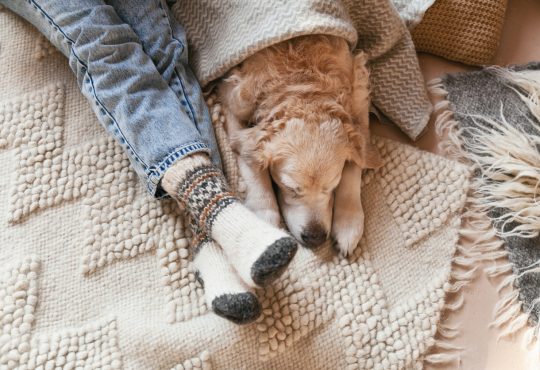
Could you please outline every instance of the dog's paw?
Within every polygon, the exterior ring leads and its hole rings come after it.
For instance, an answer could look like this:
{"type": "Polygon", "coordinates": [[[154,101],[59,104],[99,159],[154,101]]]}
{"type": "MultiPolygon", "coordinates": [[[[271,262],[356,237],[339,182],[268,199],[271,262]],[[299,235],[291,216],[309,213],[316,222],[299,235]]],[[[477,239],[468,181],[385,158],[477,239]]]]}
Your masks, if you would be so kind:
{"type": "Polygon", "coordinates": [[[281,217],[278,211],[277,211],[273,209],[257,209],[252,211],[261,219],[274,226],[279,227],[281,222],[281,217]]]}
{"type": "Polygon", "coordinates": [[[347,214],[342,214],[334,219],[332,227],[332,236],[334,240],[336,248],[342,256],[346,257],[352,254],[358,245],[363,234],[364,228],[364,214],[361,210],[351,214],[347,212],[347,214]]]}

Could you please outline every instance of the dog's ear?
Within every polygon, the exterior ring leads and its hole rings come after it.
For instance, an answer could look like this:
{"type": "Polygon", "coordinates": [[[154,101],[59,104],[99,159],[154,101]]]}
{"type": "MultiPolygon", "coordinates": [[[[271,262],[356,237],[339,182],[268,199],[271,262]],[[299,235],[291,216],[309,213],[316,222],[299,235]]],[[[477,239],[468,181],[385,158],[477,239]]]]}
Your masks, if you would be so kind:
{"type": "Polygon", "coordinates": [[[351,158],[360,168],[367,169],[373,169],[380,168],[384,164],[376,147],[370,143],[366,143],[364,147],[362,155],[356,150],[353,151],[351,158]]]}
{"type": "Polygon", "coordinates": [[[269,138],[270,135],[266,132],[257,127],[248,128],[242,129],[236,132],[229,138],[230,140],[231,147],[236,153],[244,158],[249,162],[254,163],[264,169],[268,168],[272,159],[271,155],[272,151],[270,149],[271,144],[269,138]]]}
{"type": "Polygon", "coordinates": [[[367,59],[365,53],[361,52],[353,58],[353,74],[351,104],[351,113],[352,122],[345,122],[344,125],[350,145],[350,151],[349,160],[354,161],[360,168],[379,168],[383,163],[377,149],[370,143],[369,122],[369,108],[370,104],[369,93],[369,74],[366,65],[367,59]]]}
{"type": "Polygon", "coordinates": [[[363,52],[361,52],[354,57],[353,62],[352,96],[351,97],[351,115],[362,125],[369,125],[369,111],[370,103],[369,80],[369,73],[366,66],[367,58],[363,52]]]}
{"type": "Polygon", "coordinates": [[[383,162],[376,147],[370,142],[369,130],[366,128],[363,129],[353,122],[346,122],[344,125],[349,144],[348,159],[356,163],[361,168],[367,169],[368,168],[378,168],[382,166],[383,162]]]}

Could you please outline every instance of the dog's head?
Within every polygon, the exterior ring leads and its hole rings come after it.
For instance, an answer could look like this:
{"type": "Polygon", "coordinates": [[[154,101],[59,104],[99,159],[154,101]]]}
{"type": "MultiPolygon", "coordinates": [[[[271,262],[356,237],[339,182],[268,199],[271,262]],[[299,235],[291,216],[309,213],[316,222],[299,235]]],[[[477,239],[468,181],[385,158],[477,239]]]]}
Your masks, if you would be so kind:
{"type": "Polygon", "coordinates": [[[299,119],[293,119],[288,121],[285,128],[269,143],[267,149],[269,171],[277,189],[276,193],[282,214],[291,233],[309,247],[314,247],[323,243],[329,236],[331,229],[333,210],[334,192],[340,182],[343,168],[346,161],[353,161],[364,168],[374,165],[366,161],[367,157],[359,154],[358,148],[354,143],[355,137],[348,132],[343,122],[335,118],[330,118],[318,124],[307,124],[299,119]]]}
{"type": "Polygon", "coordinates": [[[297,81],[283,85],[279,91],[265,99],[267,110],[262,123],[244,130],[234,139],[242,141],[242,154],[246,160],[256,161],[262,168],[267,168],[276,187],[276,194],[283,217],[291,233],[308,247],[315,247],[326,241],[331,231],[334,192],[340,182],[343,169],[346,161],[352,161],[362,168],[373,168],[379,165],[380,160],[376,150],[372,148],[369,139],[368,116],[369,104],[368,77],[363,54],[354,58],[343,41],[336,53],[336,47],[327,47],[328,57],[321,56],[315,61],[307,61],[314,64],[310,75],[302,74],[297,81]]]}

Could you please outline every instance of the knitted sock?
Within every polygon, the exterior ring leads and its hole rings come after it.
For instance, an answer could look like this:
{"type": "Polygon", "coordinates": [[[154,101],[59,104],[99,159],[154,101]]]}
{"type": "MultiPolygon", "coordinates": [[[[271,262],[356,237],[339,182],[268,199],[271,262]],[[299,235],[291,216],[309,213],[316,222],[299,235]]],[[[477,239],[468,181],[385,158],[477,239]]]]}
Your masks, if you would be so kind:
{"type": "Polygon", "coordinates": [[[176,197],[198,226],[197,233],[211,236],[222,248],[231,263],[245,283],[251,286],[265,286],[280,275],[292,259],[297,249],[297,242],[285,232],[263,221],[241,204],[239,200],[229,191],[225,180],[220,170],[211,164],[208,156],[201,154],[194,154],[179,161],[165,173],[162,183],[163,188],[170,194],[176,197]]]}
{"type": "Polygon", "coordinates": [[[207,239],[201,242],[194,257],[194,266],[197,270],[204,286],[205,296],[208,306],[218,315],[238,324],[245,324],[256,320],[260,315],[261,311],[261,307],[257,298],[241,280],[233,269],[220,247],[213,240],[207,239]]]}

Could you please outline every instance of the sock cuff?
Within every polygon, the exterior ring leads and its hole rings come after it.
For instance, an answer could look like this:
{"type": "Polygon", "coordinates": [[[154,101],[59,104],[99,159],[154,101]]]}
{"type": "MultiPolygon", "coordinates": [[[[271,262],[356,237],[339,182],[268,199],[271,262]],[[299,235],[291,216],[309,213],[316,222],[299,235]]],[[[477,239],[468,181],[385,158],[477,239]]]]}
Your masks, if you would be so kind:
{"type": "Polygon", "coordinates": [[[170,168],[165,173],[161,182],[161,185],[166,192],[172,197],[176,197],[176,193],[179,185],[183,180],[188,172],[198,167],[203,166],[211,165],[212,163],[209,157],[204,153],[195,153],[179,160],[170,168]]]}
{"type": "Polygon", "coordinates": [[[187,171],[178,186],[177,195],[178,199],[189,212],[191,216],[199,227],[197,234],[202,232],[207,235],[211,234],[210,230],[215,219],[219,212],[231,204],[238,200],[230,190],[220,169],[213,165],[202,165],[187,171]]]}
{"type": "Polygon", "coordinates": [[[199,233],[201,234],[193,234],[190,243],[192,250],[192,258],[194,258],[198,255],[200,250],[206,246],[204,245],[206,245],[213,242],[213,241],[210,237],[203,233],[199,233]]]}

